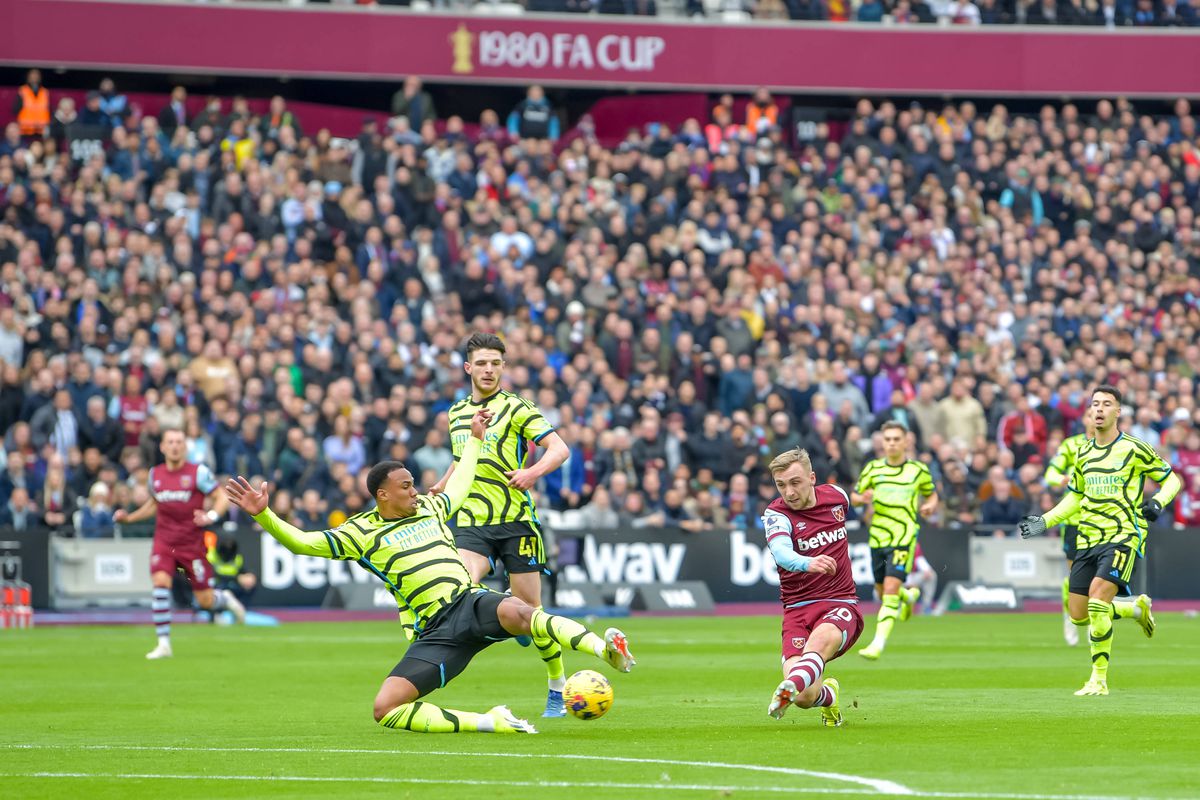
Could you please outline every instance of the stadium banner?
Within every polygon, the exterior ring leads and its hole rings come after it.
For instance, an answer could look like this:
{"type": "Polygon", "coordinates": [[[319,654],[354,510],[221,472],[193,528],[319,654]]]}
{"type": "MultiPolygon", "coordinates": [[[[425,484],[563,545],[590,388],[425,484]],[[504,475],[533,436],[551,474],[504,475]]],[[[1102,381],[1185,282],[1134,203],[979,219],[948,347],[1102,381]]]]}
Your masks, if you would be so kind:
{"type": "MultiPolygon", "coordinates": [[[[693,534],[674,529],[610,529],[593,533],[560,530],[557,535],[561,551],[559,594],[581,606],[596,604],[596,590],[605,585],[660,586],[700,580],[707,587],[715,602],[775,602],[778,598],[778,574],[760,531],[711,531],[693,534]]],[[[377,605],[378,578],[353,563],[295,555],[259,529],[246,527],[235,532],[245,570],[260,577],[253,603],[257,606],[321,606],[331,588],[346,587],[346,597],[369,597],[377,605]]],[[[138,591],[144,575],[148,578],[148,540],[76,540],[53,538],[69,548],[104,551],[106,558],[85,572],[58,569],[59,582],[83,575],[74,586],[61,587],[76,605],[102,599],[112,602],[114,593],[126,597],[138,591]],[[83,541],[101,543],[95,547],[83,545],[83,541]]],[[[1138,568],[1147,592],[1157,599],[1191,599],[1199,597],[1193,565],[1200,562],[1200,529],[1155,530],[1148,545],[1149,557],[1138,568]]],[[[0,566],[20,564],[21,578],[33,586],[33,607],[41,609],[55,606],[51,583],[50,537],[44,529],[20,532],[0,527],[0,566]]],[[[980,540],[964,529],[926,528],[920,534],[921,547],[944,587],[954,581],[973,581],[971,544],[980,540]]],[[[870,597],[872,581],[866,531],[848,528],[854,578],[862,598],[870,597]]],[[[1009,559],[1006,577],[996,576],[998,582],[1011,584],[1023,559],[1009,559]]],[[[1027,543],[1006,539],[1020,554],[1030,549],[1027,543]]]]}
{"type": "MultiPolygon", "coordinates": [[[[761,531],[713,531],[690,534],[674,528],[614,529],[575,535],[568,531],[555,534],[563,553],[571,555],[561,567],[563,584],[671,584],[697,580],[708,586],[714,602],[768,602],[778,600],[778,572],[761,531]],[[565,546],[574,537],[574,546],[565,546]]],[[[968,533],[960,530],[923,529],[920,540],[925,555],[943,580],[967,580],[969,573],[968,533]]],[[[861,598],[870,599],[873,586],[868,539],[865,529],[848,529],[853,576],[861,598]]]]}
{"type": "Polygon", "coordinates": [[[145,538],[81,538],[56,536],[50,537],[50,572],[53,588],[51,603],[54,608],[62,610],[96,607],[117,608],[143,602],[149,597],[152,590],[150,563],[152,540],[145,538]]]}
{"type": "Polygon", "coordinates": [[[718,90],[747,90],[763,85],[778,91],[923,94],[1082,96],[1175,96],[1200,94],[1196,39],[1189,31],[1170,29],[1109,31],[1101,28],[905,27],[848,24],[699,24],[572,16],[460,16],[406,12],[384,8],[282,8],[274,4],[239,3],[235,6],[186,3],[98,2],[91,0],[0,0],[0,63],[23,66],[95,68],[203,74],[228,74],[394,80],[413,73],[435,81],[718,90]],[[187,37],[163,35],[168,31],[187,31],[187,37]]]}
{"type": "MultiPolygon", "coordinates": [[[[778,600],[778,575],[761,531],[710,531],[692,535],[677,529],[610,529],[595,534],[560,530],[556,535],[561,551],[559,592],[568,591],[576,586],[611,584],[634,585],[667,584],[698,580],[707,586],[714,602],[769,602],[778,600]]],[[[258,606],[321,605],[331,587],[362,585],[374,587],[377,578],[354,563],[295,555],[259,529],[241,528],[235,533],[246,570],[260,576],[253,603],[258,606]]],[[[969,579],[968,533],[957,530],[928,529],[921,533],[922,550],[944,581],[969,579]]],[[[862,597],[869,599],[872,587],[866,530],[849,530],[854,576],[862,597]]]]}

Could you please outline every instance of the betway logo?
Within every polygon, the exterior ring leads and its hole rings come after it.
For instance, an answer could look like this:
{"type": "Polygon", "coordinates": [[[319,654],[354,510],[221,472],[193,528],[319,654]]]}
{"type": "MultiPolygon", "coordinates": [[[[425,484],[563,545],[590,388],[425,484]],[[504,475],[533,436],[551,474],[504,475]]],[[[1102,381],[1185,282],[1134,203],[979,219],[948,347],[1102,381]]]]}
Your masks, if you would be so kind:
{"type": "Polygon", "coordinates": [[[157,503],[182,502],[188,502],[192,497],[193,492],[190,490],[176,490],[172,491],[160,491],[154,493],[155,499],[157,503]]]}
{"type": "Polygon", "coordinates": [[[1015,591],[1009,587],[995,587],[984,585],[976,586],[957,586],[956,590],[961,603],[966,606],[999,606],[1009,608],[1014,608],[1018,605],[1015,591]]]}
{"type": "Polygon", "coordinates": [[[595,536],[587,535],[584,542],[583,561],[590,583],[622,583],[639,584],[676,582],[686,551],[686,544],[596,542],[595,536]]]}
{"type": "Polygon", "coordinates": [[[847,531],[845,527],[839,529],[831,532],[823,531],[816,535],[807,539],[796,542],[796,546],[798,553],[832,544],[839,541],[845,540],[847,536],[847,531]]]}
{"type": "MultiPolygon", "coordinates": [[[[751,586],[761,582],[774,586],[779,586],[779,576],[777,567],[769,548],[749,541],[744,531],[732,531],[729,539],[730,549],[729,558],[731,583],[737,586],[751,586]]],[[[865,543],[849,544],[849,550],[852,567],[852,577],[857,585],[869,585],[873,583],[869,545],[865,543]]],[[[837,531],[843,539],[847,534],[844,528],[837,531]]]]}

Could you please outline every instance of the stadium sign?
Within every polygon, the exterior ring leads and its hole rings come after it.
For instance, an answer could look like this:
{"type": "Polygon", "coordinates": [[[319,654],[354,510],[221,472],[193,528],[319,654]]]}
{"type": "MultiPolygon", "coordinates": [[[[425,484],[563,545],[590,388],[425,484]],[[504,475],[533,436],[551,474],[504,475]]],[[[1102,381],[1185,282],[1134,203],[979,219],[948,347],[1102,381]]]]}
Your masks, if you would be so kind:
{"type": "Polygon", "coordinates": [[[948,584],[939,601],[936,613],[940,614],[946,611],[1019,611],[1023,609],[1023,602],[1013,586],[978,583],[956,582],[948,584]]]}
{"type": "Polygon", "coordinates": [[[525,68],[559,70],[565,69],[608,72],[652,72],[658,58],[666,48],[665,40],[658,36],[638,36],[610,34],[591,36],[586,33],[526,31],[481,30],[476,34],[463,22],[450,37],[453,56],[452,72],[462,75],[474,74],[477,68],[525,68]]]}
{"type": "MultiPolygon", "coordinates": [[[[582,590],[578,602],[586,606],[596,601],[590,587],[618,585],[625,587],[671,587],[690,582],[703,582],[716,602],[777,602],[779,575],[761,530],[711,531],[693,535],[674,528],[619,529],[573,536],[569,530],[557,533],[561,554],[559,591],[582,590]]],[[[293,554],[267,534],[256,529],[240,529],[237,534],[246,569],[261,576],[256,601],[263,605],[319,605],[329,588],[371,584],[378,579],[356,564],[293,554]]],[[[967,541],[961,532],[931,529],[921,532],[926,554],[945,580],[965,580],[968,574],[967,541]]],[[[873,582],[866,531],[860,528],[847,529],[854,580],[862,598],[871,598],[873,582]]],[[[636,591],[627,598],[632,603],[636,591]]]]}

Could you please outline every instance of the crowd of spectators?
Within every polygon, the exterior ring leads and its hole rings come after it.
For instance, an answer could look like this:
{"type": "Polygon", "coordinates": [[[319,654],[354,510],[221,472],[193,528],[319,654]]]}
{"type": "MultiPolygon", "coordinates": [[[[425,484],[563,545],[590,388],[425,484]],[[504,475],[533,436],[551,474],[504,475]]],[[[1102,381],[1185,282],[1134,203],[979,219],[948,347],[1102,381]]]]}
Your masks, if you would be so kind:
{"type": "Polygon", "coordinates": [[[404,6],[415,10],[462,11],[471,8],[481,13],[511,14],[515,13],[586,14],[642,16],[681,15],[724,21],[739,21],[751,19],[905,24],[1090,26],[1112,29],[1130,27],[1200,27],[1200,0],[481,0],[472,4],[471,0],[282,0],[289,5],[329,2],[339,5],[404,6]]]}
{"type": "MultiPolygon", "coordinates": [[[[1132,27],[1167,27],[1188,28],[1200,25],[1200,3],[1195,0],[733,0],[734,10],[762,19],[820,20],[834,22],[856,21],[864,23],[978,25],[1041,25],[1102,27],[1109,29],[1132,27]]],[[[692,14],[709,14],[702,0],[687,0],[687,7],[692,14]]]]}
{"type": "Polygon", "coordinates": [[[508,345],[507,387],[534,400],[572,448],[569,461],[537,486],[538,501],[588,527],[677,525],[688,531],[754,524],[775,492],[764,465],[783,448],[807,447],[819,477],[849,487],[879,446],[875,432],[888,419],[907,424],[912,455],[929,463],[944,502],[934,522],[1006,532],[1021,514],[1053,504],[1041,476],[1061,438],[1078,432],[1091,385],[1114,382],[1126,395],[1125,429],[1164,451],[1188,484],[1174,519],[1196,525],[1200,518],[1200,134],[1187,100],[1152,115],[1123,100],[1046,106],[1030,117],[964,102],[934,108],[861,100],[843,134],[818,124],[815,141],[789,144],[770,93],[759,91],[744,113],[723,97],[707,119],[631,131],[617,148],[603,148],[588,125],[572,126],[559,140],[511,133],[490,108],[474,126],[455,116],[436,122],[414,83],[407,105],[386,126],[368,118],[355,142],[306,129],[279,97],[261,117],[216,97],[192,119],[180,88],[157,116],[124,111],[108,85],[87,100],[103,114],[104,147],[77,147],[78,121],[59,111],[44,135],[25,135],[12,123],[0,143],[0,525],[44,525],[93,537],[113,534],[112,508],[140,506],[163,429],[182,427],[192,462],[274,482],[273,507],[300,526],[324,528],[366,507],[365,472],[375,459],[400,458],[429,486],[450,464],[445,411],[468,390],[459,347],[474,329],[500,332],[508,345]]]}
{"type": "MultiPolygon", "coordinates": [[[[1200,0],[674,0],[665,3],[658,0],[481,0],[473,6],[479,12],[516,13],[612,14],[617,15],[651,16],[679,14],[722,20],[743,20],[750,19],[905,24],[1094,26],[1111,29],[1129,27],[1200,27],[1200,0]]],[[[464,0],[356,0],[359,5],[409,6],[417,10],[453,9],[471,5],[464,0]]],[[[284,0],[293,4],[303,4],[307,0],[284,0]]]]}

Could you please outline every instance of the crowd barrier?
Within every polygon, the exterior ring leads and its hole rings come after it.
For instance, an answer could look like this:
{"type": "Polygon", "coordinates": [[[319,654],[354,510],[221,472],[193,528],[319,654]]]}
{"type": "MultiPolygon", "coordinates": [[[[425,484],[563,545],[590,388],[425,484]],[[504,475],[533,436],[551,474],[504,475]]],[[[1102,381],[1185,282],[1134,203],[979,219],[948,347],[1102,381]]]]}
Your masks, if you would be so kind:
{"type": "Polygon", "coordinates": [[[397,80],[414,73],[432,81],[671,89],[748,90],[764,85],[779,91],[845,93],[1080,96],[1179,96],[1200,94],[1200,70],[1195,69],[1200,36],[1185,30],[987,26],[982,28],[835,24],[810,25],[677,23],[586,16],[490,17],[414,13],[389,9],[287,8],[250,3],[235,4],[95,2],[91,0],[0,0],[0,64],[210,74],[397,80]],[[188,31],[188,36],[163,36],[162,31],[188,31]]]}
{"type": "MultiPolygon", "coordinates": [[[[760,532],[736,530],[690,534],[674,529],[614,529],[593,532],[559,531],[558,595],[550,601],[573,609],[609,604],[634,608],[678,608],[702,610],[714,603],[777,601],[778,573],[760,532]]],[[[79,539],[51,535],[46,531],[0,530],[0,580],[21,580],[31,586],[31,604],[36,608],[114,607],[149,603],[149,539],[79,539]]],[[[1023,597],[1056,597],[1065,571],[1058,539],[1030,540],[973,536],[967,529],[926,528],[919,541],[943,588],[956,581],[975,586],[1010,586],[1023,597]]],[[[261,606],[319,606],[324,603],[343,606],[392,607],[379,599],[377,578],[355,564],[292,554],[262,531],[246,527],[235,532],[247,569],[260,577],[255,603],[261,606]],[[328,601],[331,587],[343,590],[328,601]]],[[[1165,529],[1152,532],[1146,559],[1138,569],[1135,588],[1159,599],[1200,599],[1191,564],[1200,563],[1200,529],[1165,529]]],[[[861,598],[870,598],[873,586],[866,530],[847,526],[853,574],[861,598]]]]}

